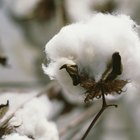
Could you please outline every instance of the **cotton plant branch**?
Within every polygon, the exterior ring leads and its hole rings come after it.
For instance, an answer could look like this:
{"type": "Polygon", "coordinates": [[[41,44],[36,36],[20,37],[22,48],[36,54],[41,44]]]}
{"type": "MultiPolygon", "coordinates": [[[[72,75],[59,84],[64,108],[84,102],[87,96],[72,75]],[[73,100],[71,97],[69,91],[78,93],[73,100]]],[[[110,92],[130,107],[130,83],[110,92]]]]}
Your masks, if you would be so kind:
{"type": "MultiPolygon", "coordinates": [[[[95,118],[99,112],[99,110],[101,106],[99,105],[101,105],[101,101],[96,101],[96,103],[92,106],[94,106],[94,110],[91,110],[95,113],[89,117],[91,118],[89,119],[79,126],[79,129],[81,130],[78,130],[75,132],[76,133],[71,136],[71,140],[81,140],[81,136],[83,136],[84,138],[84,136],[87,132],[86,133],[88,126],[89,128],[89,123],[90,125],[93,120],[94,118],[95,120],[95,118]],[[81,126],[81,125],[83,125],[82,129],[81,126]],[[96,107],[96,111],[94,111],[95,109],[96,107]],[[96,105],[97,103],[97,107],[96,105]]],[[[95,124],[94,126],[96,126],[97,121],[98,123],[99,117],[95,124]]],[[[96,131],[98,134],[97,130],[96,131]]],[[[102,119],[104,119],[103,117],[102,119]]],[[[102,121],[101,119],[100,121],[102,121]]]]}
{"type": "Polygon", "coordinates": [[[102,92],[102,98],[103,102],[102,103],[102,107],[93,120],[90,125],[81,139],[81,140],[85,140],[85,139],[93,126],[94,126],[97,121],[102,114],[105,110],[106,109],[111,106],[113,106],[117,107],[118,106],[114,104],[108,105],[107,105],[104,94],[103,90],[102,92]]]}
{"type": "Polygon", "coordinates": [[[81,139],[81,140],[85,140],[88,134],[91,129],[95,124],[104,111],[106,109],[111,106],[113,106],[117,107],[117,105],[113,104],[108,105],[106,102],[105,95],[112,94],[115,92],[118,94],[121,94],[123,87],[129,82],[126,80],[116,80],[117,76],[122,74],[122,68],[121,57],[119,53],[120,52],[114,52],[112,55],[112,61],[110,66],[108,67],[107,65],[107,68],[103,74],[101,79],[97,82],[96,83],[95,79],[89,77],[88,74],[79,73],[78,66],[76,65],[70,65],[64,64],[64,65],[60,67],[60,70],[64,69],[64,67],[72,79],[74,87],[75,86],[79,85],[87,90],[86,93],[85,102],[88,102],[96,97],[97,98],[101,98],[102,96],[102,107],[93,120],[85,133],[81,139]]]}

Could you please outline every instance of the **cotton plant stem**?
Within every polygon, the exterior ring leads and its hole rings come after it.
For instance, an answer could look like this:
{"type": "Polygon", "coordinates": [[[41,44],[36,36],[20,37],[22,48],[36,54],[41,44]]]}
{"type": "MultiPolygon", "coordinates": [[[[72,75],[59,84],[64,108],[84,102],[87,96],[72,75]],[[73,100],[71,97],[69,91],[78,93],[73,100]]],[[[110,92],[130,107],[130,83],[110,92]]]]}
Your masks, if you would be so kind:
{"type": "Polygon", "coordinates": [[[89,121],[91,123],[92,118],[94,115],[94,118],[97,113],[93,115],[88,119],[88,120],[84,122],[85,123],[81,125],[83,125],[82,129],[80,126],[80,129],[75,132],[71,139],[72,140],[81,140],[81,136],[84,136],[82,135],[86,133],[84,132],[88,130],[87,129],[89,126],[89,121]]]}
{"type": "Polygon", "coordinates": [[[86,131],[84,135],[81,140],[85,140],[85,139],[87,136],[89,132],[99,118],[105,109],[103,108],[102,108],[95,117],[86,131]]]}
{"type": "Polygon", "coordinates": [[[99,102],[95,105],[92,105],[92,106],[86,109],[86,111],[85,111],[79,115],[74,119],[71,121],[72,122],[63,128],[61,130],[60,128],[59,135],[61,138],[65,133],[66,135],[67,130],[68,132],[69,130],[74,128],[77,127],[77,126],[82,124],[83,123],[92,116],[95,115],[95,111],[96,113],[99,107],[100,107],[100,103],[99,102]]]}
{"type": "Polygon", "coordinates": [[[106,103],[105,94],[104,96],[104,92],[102,89],[101,93],[102,91],[102,107],[95,117],[94,118],[93,120],[89,126],[85,133],[81,139],[81,140],[85,140],[85,139],[93,126],[94,126],[97,121],[105,110],[106,109],[111,106],[113,106],[117,107],[117,105],[111,104],[112,105],[107,105],[106,103]]]}

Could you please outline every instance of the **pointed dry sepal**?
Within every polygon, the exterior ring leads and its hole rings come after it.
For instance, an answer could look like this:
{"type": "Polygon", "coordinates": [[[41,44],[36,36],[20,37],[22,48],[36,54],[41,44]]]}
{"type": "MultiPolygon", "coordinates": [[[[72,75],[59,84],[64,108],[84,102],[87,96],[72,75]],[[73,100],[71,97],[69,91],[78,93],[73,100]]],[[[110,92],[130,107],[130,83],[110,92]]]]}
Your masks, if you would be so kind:
{"type": "Polygon", "coordinates": [[[74,86],[78,85],[80,82],[80,78],[78,74],[78,67],[79,66],[75,65],[64,64],[64,65],[60,67],[60,70],[64,68],[66,69],[66,70],[69,74],[72,79],[73,83],[74,86]]]}

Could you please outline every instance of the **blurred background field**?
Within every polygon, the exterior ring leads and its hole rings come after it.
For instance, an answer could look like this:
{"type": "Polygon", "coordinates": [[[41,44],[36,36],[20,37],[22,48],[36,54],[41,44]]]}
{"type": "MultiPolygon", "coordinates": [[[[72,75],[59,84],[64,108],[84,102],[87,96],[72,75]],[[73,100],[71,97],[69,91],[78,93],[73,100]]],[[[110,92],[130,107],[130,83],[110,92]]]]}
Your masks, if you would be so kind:
{"type": "MultiPolygon", "coordinates": [[[[100,12],[107,13],[114,13],[112,14],[120,13],[130,15],[133,20],[140,26],[140,0],[72,0],[0,0],[0,57],[5,58],[6,60],[6,64],[0,64],[0,89],[1,93],[6,91],[11,92],[15,91],[20,93],[21,92],[26,91],[26,92],[35,90],[39,91],[46,88],[50,81],[48,77],[44,73],[42,69],[42,63],[47,64],[45,52],[45,44],[64,26],[71,23],[86,19],[93,14],[100,12]]],[[[103,116],[97,125],[97,130],[96,128],[91,135],[86,140],[93,140],[94,137],[97,140],[139,140],[140,138],[139,129],[140,131],[140,123],[139,119],[140,113],[139,105],[140,100],[138,96],[134,95],[133,97],[128,97],[126,100],[123,96],[120,100],[119,103],[117,102],[121,107],[117,109],[109,109],[103,116]]],[[[71,114],[67,114],[60,117],[55,114],[53,118],[57,123],[59,130],[73,120],[73,118],[77,118],[85,108],[79,107],[73,108],[73,104],[67,102],[62,99],[60,102],[63,100],[64,105],[72,106],[69,111],[67,108],[68,112],[72,110],[71,114]]],[[[76,130],[81,130],[82,126],[78,123],[78,127],[74,132],[66,130],[61,132],[61,139],[66,140],[70,140],[73,135],[73,140],[78,140],[79,135],[83,135],[83,130],[81,133],[76,130]]]]}

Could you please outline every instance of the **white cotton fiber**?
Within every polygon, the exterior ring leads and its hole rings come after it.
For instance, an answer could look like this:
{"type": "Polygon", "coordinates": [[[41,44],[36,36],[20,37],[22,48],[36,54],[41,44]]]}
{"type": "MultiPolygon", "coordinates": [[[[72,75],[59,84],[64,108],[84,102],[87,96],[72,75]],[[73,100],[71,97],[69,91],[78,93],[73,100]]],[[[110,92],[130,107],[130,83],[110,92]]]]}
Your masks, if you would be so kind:
{"type": "MultiPolygon", "coordinates": [[[[119,79],[127,79],[131,80],[131,84],[140,84],[140,72],[139,74],[140,64],[139,62],[140,58],[140,43],[139,38],[137,32],[137,26],[133,20],[129,16],[123,15],[118,15],[102,14],[100,13],[95,15],[85,22],[81,22],[69,25],[62,28],[59,33],[54,36],[46,45],[45,49],[49,63],[47,67],[43,66],[44,71],[52,78],[56,79],[62,86],[66,94],[70,100],[75,100],[77,103],[79,98],[83,97],[81,96],[75,98],[76,94],[81,95],[85,90],[78,86],[73,86],[72,80],[68,74],[65,69],[59,70],[60,67],[65,64],[77,64],[80,71],[84,71],[88,72],[89,76],[95,78],[97,82],[101,77],[102,74],[105,70],[107,65],[111,59],[113,53],[118,51],[121,56],[123,68],[123,72],[119,79]],[[73,94],[74,98],[71,96],[73,94]]],[[[129,91],[129,89],[126,90],[129,91]]],[[[127,86],[130,87],[132,86],[127,86]]]]}
{"type": "Polygon", "coordinates": [[[17,133],[12,133],[14,134],[11,134],[3,137],[5,138],[2,140],[32,140],[26,136],[22,136],[17,133]]]}
{"type": "Polygon", "coordinates": [[[51,107],[51,103],[48,100],[46,96],[42,96],[40,97],[36,97],[29,102],[25,104],[23,108],[19,109],[15,114],[15,115],[10,121],[11,126],[20,126],[16,128],[16,130],[19,134],[27,136],[30,136],[37,140],[41,140],[45,139],[50,140],[59,140],[58,133],[55,123],[49,121],[48,119],[50,115],[53,110],[51,107]]]}

